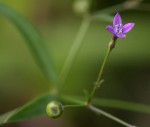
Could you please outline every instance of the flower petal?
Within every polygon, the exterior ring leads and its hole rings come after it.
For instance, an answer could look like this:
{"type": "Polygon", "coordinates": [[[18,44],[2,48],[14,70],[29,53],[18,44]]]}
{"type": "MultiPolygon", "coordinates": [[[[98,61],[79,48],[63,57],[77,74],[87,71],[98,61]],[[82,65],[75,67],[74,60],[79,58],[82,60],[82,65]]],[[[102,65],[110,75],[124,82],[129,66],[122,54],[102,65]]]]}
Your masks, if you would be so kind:
{"type": "Polygon", "coordinates": [[[118,35],[114,35],[117,36],[119,38],[126,38],[126,35],[124,34],[116,34],[118,35]]]}
{"type": "Polygon", "coordinates": [[[114,28],[111,26],[107,26],[106,29],[113,34],[114,34],[114,28]]]}
{"type": "Polygon", "coordinates": [[[124,25],[123,28],[123,32],[124,34],[128,32],[133,28],[135,24],[133,23],[128,23],[124,25]]]}
{"type": "Polygon", "coordinates": [[[113,23],[114,26],[118,25],[121,26],[122,25],[122,21],[121,17],[119,13],[117,13],[114,18],[113,23]]]}

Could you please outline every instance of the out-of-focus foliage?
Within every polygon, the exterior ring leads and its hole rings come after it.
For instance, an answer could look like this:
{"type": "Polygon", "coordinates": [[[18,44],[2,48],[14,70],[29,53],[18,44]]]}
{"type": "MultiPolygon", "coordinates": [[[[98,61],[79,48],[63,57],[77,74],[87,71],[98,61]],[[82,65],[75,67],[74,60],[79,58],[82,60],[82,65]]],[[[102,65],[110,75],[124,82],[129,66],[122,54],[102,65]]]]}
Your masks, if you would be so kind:
{"type": "Polygon", "coordinates": [[[49,95],[43,95],[39,97],[38,97],[22,107],[14,110],[5,114],[0,117],[0,125],[5,123],[17,121],[21,121],[25,120],[30,119],[41,116],[46,114],[45,109],[46,106],[48,102],[53,100],[54,98],[54,97],[48,94],[49,95]]]}
{"type": "Polygon", "coordinates": [[[53,82],[57,83],[57,78],[56,73],[53,66],[52,61],[48,53],[47,54],[47,50],[44,46],[44,42],[41,37],[41,36],[31,24],[27,21],[22,16],[18,14],[14,11],[10,9],[6,6],[4,4],[0,4],[0,11],[3,16],[7,18],[18,28],[20,32],[24,37],[30,49],[36,60],[39,65],[39,66],[44,72],[44,73],[48,79],[53,81],[53,82]]]}
{"type": "MultiPolygon", "coordinates": [[[[139,6],[139,9],[122,11],[121,14],[124,21],[122,22],[135,22],[135,28],[128,34],[126,39],[118,40],[116,48],[112,53],[110,58],[106,67],[106,72],[104,73],[105,81],[101,88],[97,93],[96,96],[100,98],[102,97],[125,100],[147,104],[150,102],[149,95],[150,91],[149,87],[150,67],[150,53],[149,49],[150,45],[149,40],[149,32],[150,12],[146,10],[145,6],[139,6]]],[[[0,59],[1,57],[0,66],[1,71],[0,74],[0,101],[1,107],[0,112],[3,113],[22,105],[36,95],[45,91],[48,91],[48,84],[36,65],[23,40],[16,28],[1,16],[0,23],[1,28],[0,31],[0,59]]],[[[22,1],[14,0],[13,1],[7,0],[2,0],[2,2],[7,4],[14,9],[23,15],[24,15],[39,28],[44,35],[47,43],[45,43],[52,55],[58,71],[60,71],[69,50],[78,30],[80,23],[80,19],[72,12],[72,5],[73,1],[66,0],[62,1],[58,0],[53,0],[49,1],[45,0],[42,1],[38,0],[20,0],[22,1]]],[[[83,89],[91,89],[94,81],[95,81],[107,47],[107,43],[112,36],[104,29],[108,23],[98,20],[92,22],[84,41],[85,42],[81,49],[77,58],[73,65],[73,67],[66,83],[63,93],[70,95],[70,94],[77,95],[83,95],[83,89]]],[[[102,117],[98,118],[88,112],[78,108],[77,110],[71,109],[71,111],[66,111],[63,121],[64,126],[70,123],[69,126],[86,126],[89,119],[91,121],[88,126],[96,126],[100,125],[105,126],[113,126],[117,127],[119,125],[102,117]]],[[[120,117],[137,125],[142,126],[149,126],[149,115],[140,114],[117,110],[106,109],[120,117]]],[[[110,6],[119,4],[123,1],[110,1],[98,0],[93,2],[92,11],[93,14],[96,10],[105,9],[110,6]]],[[[33,121],[24,123],[19,123],[18,126],[25,126],[26,123],[33,125],[33,121]]],[[[149,9],[148,0],[145,0],[141,3],[146,5],[149,9]]],[[[48,126],[53,122],[49,120],[45,119],[42,121],[48,121],[49,125],[44,126],[48,126]]],[[[113,17],[113,14],[109,15],[113,17]]]]}

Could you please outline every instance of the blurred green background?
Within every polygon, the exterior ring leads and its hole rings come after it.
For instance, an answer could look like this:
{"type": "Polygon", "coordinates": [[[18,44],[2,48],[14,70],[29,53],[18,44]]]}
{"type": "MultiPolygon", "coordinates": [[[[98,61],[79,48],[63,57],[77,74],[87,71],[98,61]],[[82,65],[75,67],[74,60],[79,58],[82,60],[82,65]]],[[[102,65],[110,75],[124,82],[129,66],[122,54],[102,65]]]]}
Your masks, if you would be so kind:
{"type": "MultiPolygon", "coordinates": [[[[127,39],[118,39],[117,45],[114,51],[112,52],[104,73],[105,81],[101,88],[97,91],[96,96],[100,98],[109,98],[130,101],[147,104],[150,104],[150,39],[149,41],[150,33],[150,10],[141,7],[139,10],[130,10],[122,11],[121,15],[123,19],[123,23],[132,22],[136,24],[133,30],[127,34],[127,39]]],[[[33,98],[40,94],[48,91],[49,84],[48,84],[46,79],[34,60],[24,40],[14,25],[2,16],[0,18],[0,96],[0,112],[1,114],[20,106],[24,104],[33,98]]],[[[80,26],[82,18],[74,13],[72,8],[74,1],[66,0],[19,0],[1,0],[1,2],[8,5],[24,16],[30,21],[39,29],[46,41],[45,45],[47,46],[56,66],[58,74],[59,73],[80,26]]],[[[100,20],[92,22],[85,37],[83,45],[75,62],[64,87],[63,93],[69,95],[83,95],[83,89],[90,90],[97,77],[101,63],[105,55],[108,43],[112,35],[105,29],[107,25],[112,25],[111,22],[100,20]]],[[[58,127],[79,127],[88,126],[94,127],[98,126],[107,127],[111,126],[120,127],[117,123],[102,116],[99,117],[87,110],[78,108],[76,109],[69,108],[59,120],[51,120],[46,117],[39,118],[34,120],[4,125],[7,127],[34,127],[32,126],[40,127],[47,126],[58,127]]],[[[124,120],[142,127],[149,127],[150,123],[150,118],[148,114],[137,113],[113,109],[102,108],[124,120]]],[[[113,1],[99,0],[95,0],[92,8],[92,12],[123,2],[123,0],[113,1]]],[[[144,3],[148,5],[150,2],[145,0],[144,3]]]]}

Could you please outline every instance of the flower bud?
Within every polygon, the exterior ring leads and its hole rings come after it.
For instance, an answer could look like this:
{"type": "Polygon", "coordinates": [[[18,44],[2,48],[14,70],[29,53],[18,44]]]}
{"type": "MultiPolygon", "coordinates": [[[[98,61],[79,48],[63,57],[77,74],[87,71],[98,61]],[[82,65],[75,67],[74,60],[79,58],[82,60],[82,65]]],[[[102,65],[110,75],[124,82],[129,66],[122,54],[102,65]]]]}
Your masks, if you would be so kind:
{"type": "Polygon", "coordinates": [[[52,101],[48,103],[46,107],[46,112],[49,117],[54,119],[60,117],[62,115],[64,108],[63,110],[63,105],[57,101],[52,101]]]}
{"type": "Polygon", "coordinates": [[[80,15],[84,15],[88,13],[89,9],[89,4],[87,0],[75,0],[75,1],[73,5],[73,9],[76,14],[80,15]]]}

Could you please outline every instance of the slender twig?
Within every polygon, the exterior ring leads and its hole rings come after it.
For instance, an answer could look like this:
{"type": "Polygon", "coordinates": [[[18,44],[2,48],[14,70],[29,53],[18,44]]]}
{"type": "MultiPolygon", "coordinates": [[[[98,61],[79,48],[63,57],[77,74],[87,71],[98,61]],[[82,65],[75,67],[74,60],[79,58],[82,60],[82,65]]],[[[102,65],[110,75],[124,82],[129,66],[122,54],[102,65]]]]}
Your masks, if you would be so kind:
{"type": "Polygon", "coordinates": [[[94,95],[97,88],[100,87],[101,83],[100,83],[102,76],[105,65],[110,53],[110,47],[107,52],[104,60],[99,73],[97,80],[95,83],[93,88],[91,94],[89,101],[90,102],[94,95]]]}
{"type": "Polygon", "coordinates": [[[85,107],[85,105],[64,105],[63,107],[65,108],[74,107],[85,107]]]}
{"type": "Polygon", "coordinates": [[[92,111],[99,115],[101,115],[106,116],[106,117],[111,119],[127,127],[137,127],[135,126],[134,126],[122,120],[121,119],[114,116],[100,109],[98,109],[98,108],[91,105],[89,105],[88,108],[92,111]]]}
{"type": "Polygon", "coordinates": [[[108,49],[107,51],[103,62],[99,72],[98,77],[95,83],[89,98],[87,103],[89,104],[91,101],[96,91],[96,89],[100,87],[103,82],[102,77],[105,66],[111,51],[114,47],[115,45],[115,41],[116,40],[112,39],[109,44],[108,49]]]}
{"type": "Polygon", "coordinates": [[[73,44],[68,54],[69,54],[62,68],[60,75],[60,78],[59,76],[62,85],[60,89],[62,89],[63,86],[65,81],[66,81],[68,75],[72,67],[73,63],[75,60],[80,49],[82,44],[83,44],[83,40],[88,29],[90,22],[90,21],[88,16],[84,18],[81,25],[75,40],[73,43],[73,44]]]}

